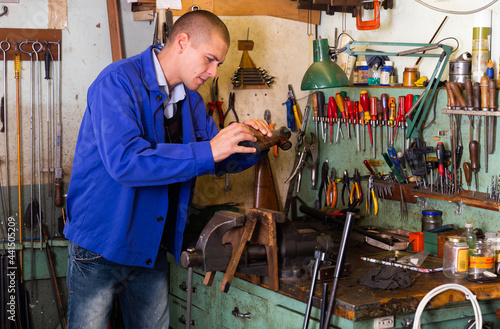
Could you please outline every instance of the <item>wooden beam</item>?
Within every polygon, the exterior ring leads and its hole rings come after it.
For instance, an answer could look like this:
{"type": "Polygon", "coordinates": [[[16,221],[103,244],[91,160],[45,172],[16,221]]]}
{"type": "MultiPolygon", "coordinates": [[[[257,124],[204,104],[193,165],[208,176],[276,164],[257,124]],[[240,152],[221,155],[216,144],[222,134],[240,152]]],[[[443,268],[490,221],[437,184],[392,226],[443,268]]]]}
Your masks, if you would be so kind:
{"type": "Polygon", "coordinates": [[[120,26],[119,16],[118,9],[118,0],[107,0],[108,24],[109,24],[110,40],[112,54],[112,58],[113,62],[118,60],[123,59],[123,55],[121,39],[120,26]]]}

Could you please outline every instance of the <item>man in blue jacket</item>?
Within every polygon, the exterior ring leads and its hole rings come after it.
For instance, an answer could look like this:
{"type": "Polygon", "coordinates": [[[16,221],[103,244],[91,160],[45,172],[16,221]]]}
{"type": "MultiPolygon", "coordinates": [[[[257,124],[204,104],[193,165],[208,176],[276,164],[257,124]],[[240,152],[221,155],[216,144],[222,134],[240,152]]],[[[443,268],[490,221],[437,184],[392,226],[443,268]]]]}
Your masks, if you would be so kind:
{"type": "Polygon", "coordinates": [[[168,267],[166,249],[179,260],[187,214],[197,176],[241,171],[253,165],[259,159],[252,154],[256,149],[237,145],[243,141],[256,141],[248,125],[271,137],[271,132],[264,120],[247,120],[241,124],[232,124],[219,132],[211,117],[207,115],[203,99],[196,90],[208,79],[216,76],[218,66],[224,61],[229,45],[229,34],[225,25],[218,17],[207,11],[194,11],[181,16],[175,23],[165,47],[161,50],[151,47],[139,55],[113,63],[103,70],[88,90],[87,105],[77,141],[67,200],[68,216],[64,233],[69,240],[69,265],[67,279],[69,293],[68,322],[69,328],[108,328],[113,296],[118,295],[127,328],[168,328],[168,267]]]}

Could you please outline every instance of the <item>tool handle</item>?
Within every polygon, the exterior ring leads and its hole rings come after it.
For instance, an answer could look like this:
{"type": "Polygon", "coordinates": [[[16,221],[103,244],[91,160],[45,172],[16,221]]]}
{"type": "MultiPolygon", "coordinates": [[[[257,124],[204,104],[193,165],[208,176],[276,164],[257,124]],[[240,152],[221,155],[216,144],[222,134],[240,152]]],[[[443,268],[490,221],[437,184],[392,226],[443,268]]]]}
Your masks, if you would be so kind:
{"type": "Polygon", "coordinates": [[[463,164],[463,168],[465,176],[466,181],[468,186],[472,185],[471,184],[471,178],[472,180],[471,171],[471,164],[467,162],[464,162],[463,164]]]}
{"type": "Polygon", "coordinates": [[[62,179],[55,179],[55,189],[54,204],[55,206],[60,207],[62,204],[62,184],[62,179]]]}
{"type": "Polygon", "coordinates": [[[15,73],[15,78],[18,79],[20,78],[20,53],[17,49],[18,49],[17,43],[16,45],[16,49],[14,63],[15,73]]]}
{"type": "Polygon", "coordinates": [[[439,142],[437,145],[436,153],[438,161],[438,171],[439,175],[444,175],[444,167],[446,152],[443,142],[439,142]]]}
{"type": "Polygon", "coordinates": [[[474,110],[479,110],[481,105],[481,92],[480,85],[478,82],[474,82],[473,85],[473,98],[474,110]]]}
{"type": "Polygon", "coordinates": [[[495,111],[497,107],[497,83],[495,79],[490,79],[488,85],[489,95],[490,99],[489,100],[489,107],[491,111],[495,111]]]}
{"type": "Polygon", "coordinates": [[[474,107],[473,98],[473,88],[471,79],[466,79],[464,83],[465,87],[466,94],[466,98],[467,98],[466,102],[468,109],[470,109],[474,107]]]}
{"type": "Polygon", "coordinates": [[[314,118],[316,121],[319,115],[318,100],[318,92],[316,92],[312,94],[312,100],[311,100],[314,113],[314,118]]]}
{"type": "Polygon", "coordinates": [[[489,109],[489,100],[488,89],[489,79],[487,76],[483,76],[480,81],[481,95],[481,106],[483,110],[488,109],[489,109]]]}
{"type": "Polygon", "coordinates": [[[325,100],[325,96],[323,92],[322,91],[318,91],[317,93],[316,91],[317,97],[318,115],[321,117],[325,116],[324,110],[325,100]]]}
{"type": "Polygon", "coordinates": [[[388,95],[384,93],[384,94],[381,95],[381,105],[383,116],[383,121],[387,122],[388,120],[388,113],[389,103],[389,99],[388,95]]]}
{"type": "Polygon", "coordinates": [[[375,172],[367,160],[363,160],[365,161],[363,162],[366,167],[370,173],[370,174],[375,176],[376,174],[375,172]]]}
{"type": "Polygon", "coordinates": [[[293,112],[292,103],[291,99],[289,97],[285,103],[287,110],[287,126],[292,132],[295,131],[295,120],[293,112]]]}
{"type": "Polygon", "coordinates": [[[345,110],[344,105],[344,97],[339,93],[338,92],[335,96],[335,100],[338,108],[342,114],[343,114],[345,110]]]}
{"type": "Polygon", "coordinates": [[[393,122],[395,121],[396,117],[396,107],[395,98],[393,97],[392,96],[389,100],[389,120],[393,122]]]}
{"type": "Polygon", "coordinates": [[[378,100],[377,97],[371,97],[370,100],[370,111],[371,119],[375,121],[377,118],[377,104],[378,100]]]}
{"type": "Polygon", "coordinates": [[[473,173],[477,173],[479,171],[479,167],[478,152],[479,146],[477,141],[473,140],[474,141],[470,141],[469,146],[470,155],[471,165],[471,169],[473,173]]]}
{"type": "Polygon", "coordinates": [[[405,98],[404,114],[406,115],[412,106],[413,104],[414,95],[412,94],[407,94],[405,98]]]}
{"type": "Polygon", "coordinates": [[[349,117],[350,120],[354,120],[355,118],[353,104],[353,102],[349,100],[349,101],[346,102],[347,109],[349,117]]]}
{"type": "Polygon", "coordinates": [[[328,108],[328,116],[330,125],[333,125],[333,118],[336,118],[337,109],[334,97],[329,97],[328,108]]]}
{"type": "Polygon", "coordinates": [[[406,164],[405,157],[404,153],[400,151],[400,152],[397,153],[397,159],[399,160],[400,164],[403,169],[406,169],[406,164]]]}
{"type": "Polygon", "coordinates": [[[450,88],[453,94],[455,101],[456,105],[457,105],[462,108],[466,108],[467,105],[462,95],[462,93],[460,89],[457,84],[458,83],[453,82],[449,82],[450,88]]]}
{"type": "Polygon", "coordinates": [[[219,126],[221,129],[224,128],[224,115],[222,109],[222,103],[224,102],[215,101],[219,116],[219,126]]]}
{"type": "Polygon", "coordinates": [[[48,50],[46,50],[44,54],[45,70],[45,79],[48,80],[50,79],[50,70],[51,58],[50,54],[48,50]]]}
{"type": "Polygon", "coordinates": [[[451,84],[449,81],[446,85],[447,97],[447,105],[449,108],[453,108],[456,107],[455,100],[455,98],[452,90],[451,89],[451,84]]]}

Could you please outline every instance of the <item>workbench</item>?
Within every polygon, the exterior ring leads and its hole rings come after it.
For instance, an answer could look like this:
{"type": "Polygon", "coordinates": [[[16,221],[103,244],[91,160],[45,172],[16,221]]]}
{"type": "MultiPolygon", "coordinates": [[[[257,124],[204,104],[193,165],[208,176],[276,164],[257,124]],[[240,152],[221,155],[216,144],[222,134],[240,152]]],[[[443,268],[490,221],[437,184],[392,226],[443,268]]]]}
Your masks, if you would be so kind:
{"type": "MultiPolygon", "coordinates": [[[[340,278],[337,292],[335,310],[330,327],[346,329],[374,328],[374,319],[393,316],[394,328],[402,328],[403,318],[412,318],[421,299],[432,289],[445,283],[457,283],[466,286],[477,296],[481,306],[484,321],[492,321],[498,326],[500,321],[495,319],[495,312],[500,306],[500,286],[497,282],[475,283],[462,279],[453,280],[445,277],[442,272],[428,273],[411,272],[417,277],[411,287],[392,290],[371,289],[360,285],[358,281],[367,271],[380,265],[360,260],[360,256],[381,251],[380,249],[361,243],[357,243],[348,249],[346,261],[350,264],[351,274],[340,278]]],[[[202,284],[204,273],[195,270],[193,281],[193,301],[192,312],[193,328],[274,328],[302,328],[310,284],[310,279],[280,279],[280,289],[277,293],[269,290],[265,283],[258,285],[250,283],[249,278],[242,275],[234,279],[227,294],[218,290],[223,274],[218,272],[211,288],[202,284]],[[237,317],[235,311],[241,314],[251,313],[250,317],[237,317]]],[[[422,317],[422,328],[463,328],[468,320],[474,316],[471,304],[460,291],[449,290],[432,299],[422,317]]],[[[181,267],[171,257],[170,282],[170,308],[172,328],[185,328],[186,292],[187,270],[181,267]]],[[[319,328],[322,283],[316,285],[309,328],[319,328]]]]}

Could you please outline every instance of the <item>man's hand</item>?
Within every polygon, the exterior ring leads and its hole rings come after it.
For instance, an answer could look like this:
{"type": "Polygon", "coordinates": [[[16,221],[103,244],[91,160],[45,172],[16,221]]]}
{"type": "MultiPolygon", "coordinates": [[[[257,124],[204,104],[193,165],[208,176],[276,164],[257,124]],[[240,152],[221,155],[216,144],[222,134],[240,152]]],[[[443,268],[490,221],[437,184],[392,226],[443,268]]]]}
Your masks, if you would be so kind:
{"type": "Polygon", "coordinates": [[[272,136],[270,128],[265,120],[246,120],[242,123],[234,123],[223,129],[210,141],[214,162],[219,162],[225,159],[235,153],[253,153],[257,150],[253,147],[248,147],[237,145],[243,141],[257,141],[257,139],[252,132],[247,126],[249,126],[257,130],[270,137],[272,136]]]}
{"type": "Polygon", "coordinates": [[[257,120],[250,120],[248,119],[243,122],[243,124],[250,126],[256,130],[260,131],[263,134],[268,137],[272,137],[272,133],[270,128],[267,122],[266,121],[261,119],[257,120]]]}

